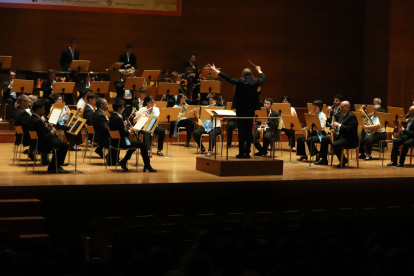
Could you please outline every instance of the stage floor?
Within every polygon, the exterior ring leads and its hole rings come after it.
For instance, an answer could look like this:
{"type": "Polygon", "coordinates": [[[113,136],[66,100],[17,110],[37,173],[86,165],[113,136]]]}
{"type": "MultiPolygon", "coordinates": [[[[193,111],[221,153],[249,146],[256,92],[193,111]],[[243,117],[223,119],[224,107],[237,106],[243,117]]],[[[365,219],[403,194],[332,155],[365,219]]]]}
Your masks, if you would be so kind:
{"type": "MultiPolygon", "coordinates": [[[[32,174],[32,167],[25,168],[26,155],[22,155],[20,167],[12,163],[12,143],[0,143],[0,157],[2,166],[0,168],[1,177],[0,186],[43,186],[66,185],[92,185],[115,184],[156,184],[230,182],[252,182],[256,181],[279,182],[308,180],[349,179],[391,179],[412,177],[414,173],[413,166],[409,166],[409,156],[407,160],[407,164],[405,168],[387,167],[377,167],[382,164],[378,157],[378,152],[373,152],[374,160],[370,161],[360,160],[360,168],[357,168],[356,160],[351,162],[349,168],[339,169],[335,167],[338,163],[337,158],[334,156],[334,166],[316,166],[312,164],[313,169],[303,167],[309,165],[309,162],[284,163],[283,175],[277,176],[257,176],[221,177],[196,170],[196,157],[201,155],[196,154],[196,149],[173,145],[169,145],[169,154],[173,158],[166,158],[155,155],[156,149],[152,149],[154,154],[151,160],[151,166],[159,171],[155,173],[143,173],[142,158],[138,158],[141,165],[136,172],[134,167],[135,159],[129,162],[129,171],[124,173],[119,166],[118,171],[114,172],[114,167],[109,167],[106,171],[101,158],[92,152],[91,166],[88,165],[89,152],[84,164],[81,151],[78,152],[78,169],[84,173],[79,174],[46,174],[47,166],[35,167],[36,174],[32,174]]],[[[280,151],[276,151],[276,158],[289,162],[289,153],[286,142],[282,157],[280,151]]],[[[238,152],[237,148],[231,148],[229,152],[229,158],[233,158],[238,152]]],[[[390,162],[390,150],[387,150],[385,157],[384,165],[390,162]]],[[[72,164],[75,159],[75,152],[70,152],[72,164]]],[[[75,166],[67,166],[66,170],[74,170],[75,166]]],[[[296,155],[292,152],[292,160],[296,160],[296,155]]],[[[162,153],[166,154],[165,146],[162,153]]],[[[352,157],[355,158],[355,151],[352,157]]]]}

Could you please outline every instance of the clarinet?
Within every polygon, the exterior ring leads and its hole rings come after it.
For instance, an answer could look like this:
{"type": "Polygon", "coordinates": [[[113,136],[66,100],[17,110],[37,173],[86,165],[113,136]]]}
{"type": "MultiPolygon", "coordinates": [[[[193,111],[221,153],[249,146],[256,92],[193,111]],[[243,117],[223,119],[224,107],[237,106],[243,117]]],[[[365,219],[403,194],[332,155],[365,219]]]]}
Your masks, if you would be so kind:
{"type": "MultiPolygon", "coordinates": [[[[47,117],[45,117],[45,121],[44,123],[47,129],[51,131],[54,130],[56,130],[49,122],[47,117]]],[[[56,135],[54,136],[60,140],[59,135],[58,137],[57,133],[53,134],[56,135]]]]}

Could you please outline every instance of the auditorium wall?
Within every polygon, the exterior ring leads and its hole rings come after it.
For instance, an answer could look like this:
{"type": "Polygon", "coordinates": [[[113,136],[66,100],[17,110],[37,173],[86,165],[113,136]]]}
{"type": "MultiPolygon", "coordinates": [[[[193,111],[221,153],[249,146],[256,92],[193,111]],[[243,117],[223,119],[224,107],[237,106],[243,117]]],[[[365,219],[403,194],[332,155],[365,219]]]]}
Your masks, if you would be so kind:
{"type": "MultiPolygon", "coordinates": [[[[239,76],[243,67],[249,67],[248,59],[262,67],[268,79],[262,90],[262,98],[271,97],[277,100],[284,94],[291,96],[294,106],[306,106],[306,102],[320,99],[330,104],[333,94],[340,93],[353,103],[361,102],[361,98],[371,100],[372,94],[378,93],[386,99],[387,87],[383,78],[384,62],[376,63],[372,56],[368,59],[366,54],[387,36],[382,33],[369,37],[366,32],[375,31],[375,23],[385,11],[382,3],[390,1],[334,0],[293,0],[255,1],[241,0],[237,1],[223,0],[197,1],[183,0],[181,17],[65,11],[16,9],[0,8],[0,24],[2,28],[2,41],[0,45],[0,55],[13,55],[13,67],[35,70],[60,69],[59,60],[61,51],[67,47],[71,38],[77,38],[80,58],[91,60],[90,71],[102,72],[117,60],[126,43],[134,43],[134,51],[138,58],[138,70],[157,69],[173,71],[179,69],[190,53],[196,53],[198,67],[213,62],[225,72],[233,76],[239,76]],[[378,65],[382,73],[378,76],[377,69],[378,65]]],[[[234,91],[231,85],[223,82],[223,97],[230,102],[234,91]]],[[[382,49],[376,52],[376,57],[382,60],[388,55],[388,48],[381,44],[382,49]]]]}

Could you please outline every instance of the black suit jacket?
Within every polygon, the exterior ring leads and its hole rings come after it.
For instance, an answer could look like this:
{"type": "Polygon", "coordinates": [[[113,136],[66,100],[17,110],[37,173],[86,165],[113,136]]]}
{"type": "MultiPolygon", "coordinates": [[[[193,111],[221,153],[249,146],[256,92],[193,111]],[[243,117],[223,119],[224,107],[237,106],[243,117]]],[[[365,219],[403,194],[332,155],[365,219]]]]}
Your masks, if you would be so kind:
{"type": "MultiPolygon", "coordinates": [[[[25,147],[30,145],[30,136],[28,128],[28,122],[31,115],[23,108],[19,106],[18,106],[15,111],[13,115],[13,118],[15,126],[21,126],[23,130],[24,133],[23,138],[23,146],[25,146],[25,147]]],[[[16,134],[17,144],[20,144],[21,140],[21,135],[16,134]]]]}
{"type": "Polygon", "coordinates": [[[125,92],[124,87],[126,82],[121,80],[116,80],[114,83],[117,95],[116,98],[121,98],[123,99],[125,92]]]}
{"type": "Polygon", "coordinates": [[[79,51],[75,49],[74,52],[74,59],[72,59],[72,54],[68,47],[67,49],[63,50],[62,53],[60,61],[61,66],[63,71],[67,71],[69,68],[71,64],[72,60],[79,60],[79,51]]]}
{"type": "MultiPolygon", "coordinates": [[[[274,119],[269,119],[268,123],[267,123],[270,129],[267,130],[269,131],[273,131],[275,134],[275,138],[277,141],[279,137],[280,139],[280,130],[278,129],[279,123],[279,113],[271,109],[270,114],[268,112],[268,117],[271,118],[276,118],[274,119]]],[[[256,129],[260,127],[262,122],[258,121],[256,123],[256,129]]]]}
{"type": "Polygon", "coordinates": [[[403,133],[403,139],[407,140],[409,139],[413,139],[414,137],[414,122],[413,122],[410,127],[411,128],[407,128],[403,131],[402,135],[403,133]],[[407,137],[404,137],[405,136],[407,137]]]}
{"type": "Polygon", "coordinates": [[[86,82],[84,81],[80,81],[82,82],[79,82],[77,86],[78,86],[78,91],[81,92],[86,89],[86,82]]]}
{"type": "Polygon", "coordinates": [[[259,79],[254,79],[250,76],[243,78],[234,79],[222,72],[218,75],[223,78],[227,81],[235,85],[236,85],[233,100],[232,108],[236,109],[236,114],[239,116],[254,116],[255,110],[260,110],[259,95],[257,91],[258,87],[262,85],[266,82],[266,78],[263,72],[260,74],[261,78],[259,79]]]}
{"type": "MultiPolygon", "coordinates": [[[[37,116],[33,114],[28,120],[28,130],[31,131],[36,131],[39,139],[38,142],[38,151],[43,152],[48,152],[51,150],[50,141],[52,139],[57,139],[55,135],[51,133],[51,132],[45,125],[41,119],[37,116]]],[[[33,139],[30,143],[30,147],[31,149],[35,149],[36,145],[36,141],[33,139]]]]}
{"type": "Polygon", "coordinates": [[[93,114],[92,119],[92,123],[95,133],[95,141],[101,146],[108,147],[109,143],[109,138],[110,136],[108,130],[108,122],[106,118],[105,112],[99,109],[97,109],[93,114]]]}
{"type": "Polygon", "coordinates": [[[339,135],[340,139],[344,139],[349,142],[350,146],[353,147],[358,147],[359,143],[358,132],[358,121],[356,117],[353,113],[353,112],[349,111],[342,119],[339,119],[339,117],[340,113],[336,114],[335,120],[341,124],[341,126],[339,131],[339,135]]]}
{"type": "Polygon", "coordinates": [[[86,105],[83,113],[83,118],[88,120],[87,121],[86,123],[88,126],[92,126],[93,124],[93,120],[94,110],[88,105],[86,105]]]}
{"type": "MultiPolygon", "coordinates": [[[[137,64],[136,57],[133,52],[132,54],[131,52],[129,62],[128,61],[127,53],[125,52],[120,55],[118,63],[119,62],[123,62],[124,64],[119,68],[124,69],[125,69],[125,65],[129,64],[136,69],[137,69],[137,64]]],[[[129,66],[128,68],[130,68],[129,66]]]]}
{"type": "MultiPolygon", "coordinates": [[[[124,137],[127,137],[128,139],[129,133],[125,128],[125,125],[122,119],[117,113],[113,112],[109,120],[109,129],[112,131],[119,131],[121,137],[120,142],[120,147],[126,147],[126,143],[124,137]]],[[[118,147],[118,140],[112,140],[112,145],[116,147],[118,147]]]]}
{"type": "Polygon", "coordinates": [[[4,102],[5,99],[10,98],[11,98],[11,89],[8,88],[9,84],[10,86],[10,81],[7,81],[3,83],[3,96],[2,101],[4,102]]]}
{"type": "Polygon", "coordinates": [[[43,92],[43,98],[49,98],[53,91],[51,87],[51,86],[53,82],[53,80],[49,79],[45,80],[44,80],[42,84],[41,88],[43,92]]]}
{"type": "MultiPolygon", "coordinates": [[[[185,69],[189,67],[192,67],[189,61],[188,61],[184,63],[183,66],[182,71],[185,72],[185,69]]],[[[195,77],[192,78],[195,79],[199,77],[197,64],[194,63],[195,69],[194,68],[195,77]]]]}

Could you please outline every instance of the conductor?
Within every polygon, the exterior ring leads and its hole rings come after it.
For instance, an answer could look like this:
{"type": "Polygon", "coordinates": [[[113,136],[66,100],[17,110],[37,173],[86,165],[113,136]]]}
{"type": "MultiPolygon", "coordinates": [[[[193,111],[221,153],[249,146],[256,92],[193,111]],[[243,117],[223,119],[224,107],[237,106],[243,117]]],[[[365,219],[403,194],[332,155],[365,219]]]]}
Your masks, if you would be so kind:
{"type": "Polygon", "coordinates": [[[259,86],[263,85],[266,81],[266,77],[262,71],[260,66],[256,66],[255,68],[260,75],[261,79],[253,79],[251,69],[247,68],[243,69],[242,73],[242,77],[238,78],[239,79],[232,78],[216,69],[215,65],[208,64],[207,66],[211,71],[215,71],[220,77],[233,84],[236,85],[233,101],[233,108],[236,108],[236,117],[252,117],[252,119],[242,119],[238,120],[239,153],[235,158],[250,158],[250,151],[252,140],[252,136],[253,118],[255,114],[255,110],[260,110],[259,96],[257,91],[259,86]]]}

